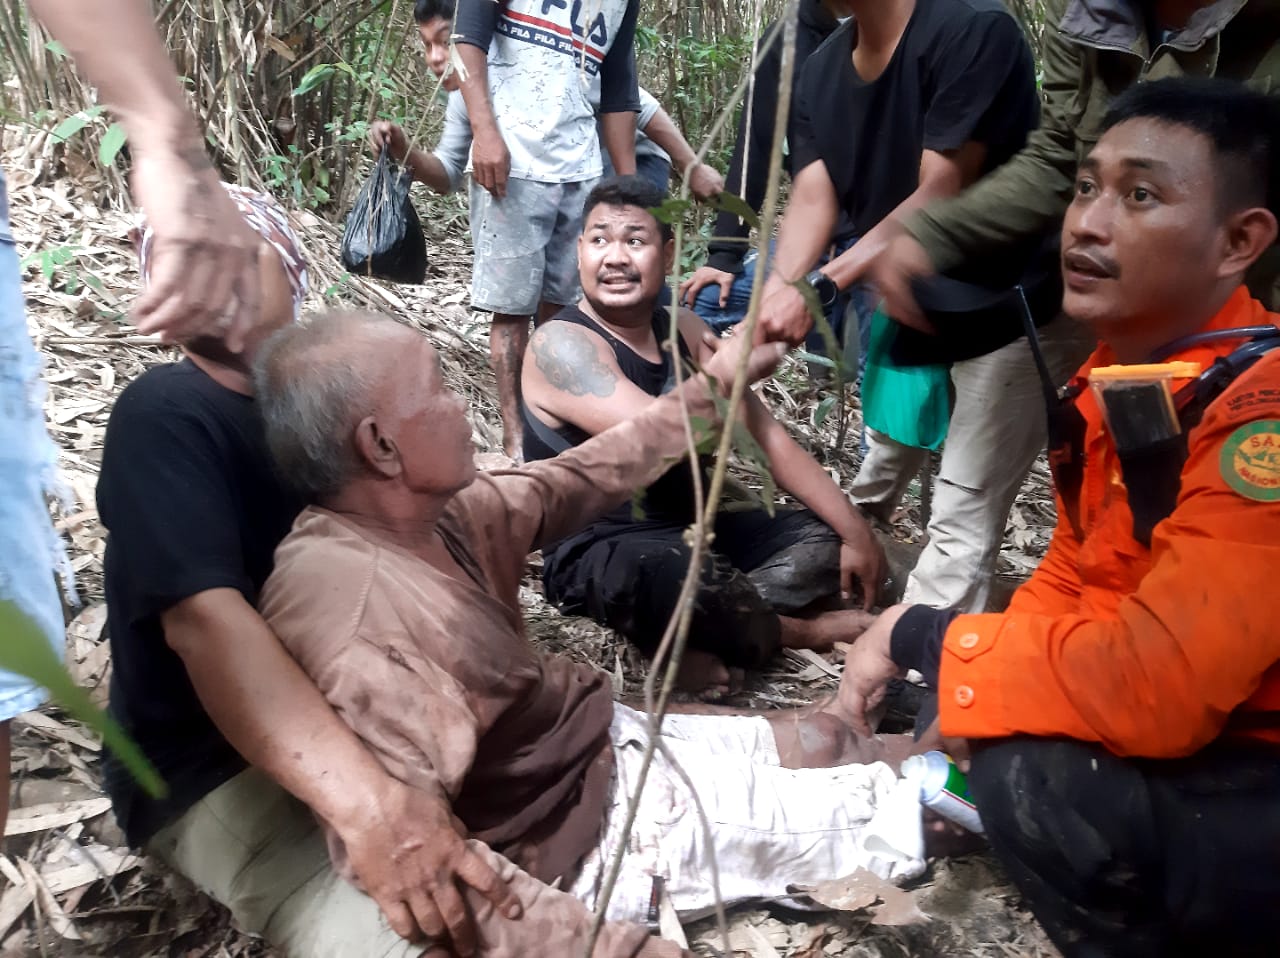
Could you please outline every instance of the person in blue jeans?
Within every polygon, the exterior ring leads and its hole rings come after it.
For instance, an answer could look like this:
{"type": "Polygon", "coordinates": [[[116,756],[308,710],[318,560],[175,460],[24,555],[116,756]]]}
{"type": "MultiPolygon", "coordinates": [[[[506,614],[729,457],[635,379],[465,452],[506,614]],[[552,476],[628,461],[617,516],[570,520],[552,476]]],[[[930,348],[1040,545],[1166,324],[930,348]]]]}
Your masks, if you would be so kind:
{"type": "MultiPolygon", "coordinates": [[[[722,210],[716,219],[707,262],[680,285],[679,298],[717,332],[725,332],[745,318],[755,274],[757,252],[747,243],[752,227],[729,210],[722,210]]],[[[741,196],[750,208],[759,213],[763,204],[774,137],[778,90],[780,86],[782,44],[771,47],[758,61],[751,103],[742,110],[726,183],[727,191],[741,196]]],[[[800,0],[793,70],[793,89],[806,60],[840,24],[823,0],[800,0]]],[[[842,294],[823,311],[841,343],[845,315],[852,298],[842,294]]],[[[846,251],[858,239],[850,222],[841,218],[833,234],[834,256],[846,251]]],[[[869,316],[875,304],[864,290],[852,297],[858,317],[869,316]]],[[[828,349],[817,331],[806,340],[806,348],[813,353],[826,356],[828,349]]],[[[860,355],[865,355],[866,321],[860,321],[860,355]]],[[[783,155],[784,170],[791,172],[789,152],[783,155]]],[[[768,36],[774,25],[764,27],[760,36],[768,36]]]]}
{"type": "MultiPolygon", "coordinates": [[[[834,302],[824,309],[824,315],[842,349],[846,366],[856,367],[856,376],[860,377],[869,344],[870,319],[879,299],[871,285],[860,283],[836,295],[834,302]],[[856,327],[856,338],[850,338],[856,327]]],[[[714,283],[704,286],[697,292],[691,308],[718,333],[723,333],[741,322],[746,315],[755,278],[759,252],[753,249],[742,259],[740,272],[733,276],[727,284],[714,283]]],[[[823,335],[816,329],[806,338],[805,347],[811,354],[827,356],[829,351],[823,335]]],[[[857,238],[849,237],[833,243],[831,259],[838,256],[853,246],[857,238]]]]}

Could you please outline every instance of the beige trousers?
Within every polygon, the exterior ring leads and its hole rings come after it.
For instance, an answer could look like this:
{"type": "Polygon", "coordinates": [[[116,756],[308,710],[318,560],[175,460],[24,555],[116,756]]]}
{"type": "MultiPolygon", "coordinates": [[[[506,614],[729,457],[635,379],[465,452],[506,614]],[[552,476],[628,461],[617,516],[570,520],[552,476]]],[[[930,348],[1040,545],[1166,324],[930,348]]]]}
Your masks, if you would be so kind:
{"type": "MultiPolygon", "coordinates": [[[[955,401],[935,487],[926,545],[908,579],[903,601],[972,613],[986,611],[993,573],[1011,506],[1032,463],[1046,444],[1046,423],[1042,389],[1027,339],[1021,338],[993,352],[951,365],[955,401]]],[[[850,490],[852,501],[884,517],[892,511],[925,462],[929,451],[901,444],[886,436],[867,430],[868,451],[850,490]]],[[[1064,383],[1088,355],[1094,345],[1087,333],[1063,315],[1039,330],[1043,352],[1056,383],[1064,383]]]]}
{"type": "MultiPolygon", "coordinates": [[[[444,945],[413,944],[398,937],[385,921],[373,900],[332,870],[323,834],[308,810],[258,771],[250,769],[223,784],[153,838],[146,850],[193,880],[205,892],[228,907],[244,930],[262,936],[287,958],[446,958],[454,952],[444,945]]],[[[592,918],[581,902],[565,892],[548,887],[474,838],[467,843],[496,871],[522,905],[519,919],[507,919],[472,889],[460,888],[477,933],[477,954],[500,958],[547,958],[582,954],[592,918]]],[[[650,938],[644,926],[609,921],[602,929],[593,954],[601,958],[676,958],[681,949],[672,943],[650,938]]]]}
{"type": "Polygon", "coordinates": [[[266,938],[285,955],[312,958],[403,958],[426,955],[426,948],[402,940],[385,921],[375,901],[332,870],[324,835],[310,811],[258,770],[250,768],[213,791],[150,840],[145,851],[186,876],[210,896],[228,907],[243,930],[266,938]]]}

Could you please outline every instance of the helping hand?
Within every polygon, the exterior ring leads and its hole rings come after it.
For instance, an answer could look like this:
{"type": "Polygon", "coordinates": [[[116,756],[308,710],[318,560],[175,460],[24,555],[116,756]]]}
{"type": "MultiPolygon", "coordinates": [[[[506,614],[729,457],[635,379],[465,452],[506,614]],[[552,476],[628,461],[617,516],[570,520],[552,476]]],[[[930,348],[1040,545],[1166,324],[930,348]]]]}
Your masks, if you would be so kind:
{"type": "Polygon", "coordinates": [[[891,638],[893,627],[909,606],[897,605],[881,614],[866,632],[856,639],[847,653],[836,703],[837,714],[859,734],[869,736],[873,733],[866,716],[883,698],[887,682],[905,672],[894,663],[891,656],[891,638]]]}
{"type": "Polygon", "coordinates": [[[149,285],[135,303],[131,316],[142,334],[158,333],[165,342],[184,341],[200,335],[219,336],[231,352],[239,352],[251,327],[257,322],[261,292],[258,259],[262,238],[251,229],[222,186],[219,176],[203,151],[203,144],[192,144],[182,149],[135,149],[131,183],[134,199],[143,209],[154,232],[149,285]]]}
{"type": "Polygon", "coordinates": [[[707,264],[696,270],[691,276],[680,284],[678,292],[680,303],[692,309],[698,295],[704,287],[715,285],[720,287],[719,305],[722,309],[727,304],[733,282],[737,278],[735,274],[712,267],[707,264]]]}
{"type": "Polygon", "coordinates": [[[923,314],[916,301],[912,287],[913,281],[931,276],[935,273],[934,266],[923,246],[906,232],[900,232],[871,262],[868,269],[869,277],[883,299],[885,312],[896,321],[925,333],[935,334],[936,330],[923,314]]]}
{"type": "Polygon", "coordinates": [[[881,586],[887,574],[887,560],[883,549],[869,528],[864,528],[857,537],[847,538],[842,542],[840,552],[840,585],[842,598],[847,599],[852,595],[855,581],[860,584],[863,595],[862,609],[869,611],[875,605],[881,586]]]}
{"type": "Polygon", "coordinates": [[[479,892],[509,919],[520,918],[521,906],[517,896],[493,869],[466,845],[459,827],[443,797],[392,780],[380,803],[355,829],[340,832],[356,874],[398,935],[408,939],[450,939],[455,953],[468,957],[476,951],[475,929],[459,886],[463,884],[479,892]]]}

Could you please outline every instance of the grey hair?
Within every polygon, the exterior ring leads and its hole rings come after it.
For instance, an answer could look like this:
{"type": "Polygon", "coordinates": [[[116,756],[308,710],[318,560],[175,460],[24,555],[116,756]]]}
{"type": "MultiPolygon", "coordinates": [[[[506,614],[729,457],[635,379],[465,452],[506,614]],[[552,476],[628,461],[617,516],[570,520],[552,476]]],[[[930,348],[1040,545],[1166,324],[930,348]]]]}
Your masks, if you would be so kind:
{"type": "Polygon", "coordinates": [[[312,500],[337,491],[362,471],[363,466],[354,440],[356,423],[371,410],[373,386],[368,364],[357,359],[359,334],[372,326],[396,323],[387,317],[353,312],[332,312],[314,316],[304,323],[287,326],[276,332],[257,353],[252,367],[255,395],[265,427],[267,445],[282,479],[312,500]]]}

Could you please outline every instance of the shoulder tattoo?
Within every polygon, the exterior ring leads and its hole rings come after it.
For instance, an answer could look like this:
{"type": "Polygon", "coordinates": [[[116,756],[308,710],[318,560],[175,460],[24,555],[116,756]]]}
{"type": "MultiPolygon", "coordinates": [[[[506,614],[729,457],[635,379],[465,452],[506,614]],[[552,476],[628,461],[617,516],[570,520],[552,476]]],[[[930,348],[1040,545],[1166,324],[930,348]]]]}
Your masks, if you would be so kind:
{"type": "Polygon", "coordinates": [[[584,330],[571,324],[564,324],[552,329],[536,330],[531,342],[536,365],[547,381],[553,388],[574,396],[586,396],[609,397],[615,392],[617,373],[599,360],[595,346],[584,330]]]}

